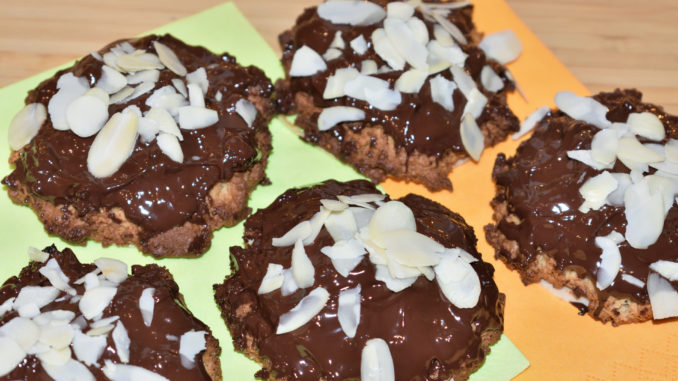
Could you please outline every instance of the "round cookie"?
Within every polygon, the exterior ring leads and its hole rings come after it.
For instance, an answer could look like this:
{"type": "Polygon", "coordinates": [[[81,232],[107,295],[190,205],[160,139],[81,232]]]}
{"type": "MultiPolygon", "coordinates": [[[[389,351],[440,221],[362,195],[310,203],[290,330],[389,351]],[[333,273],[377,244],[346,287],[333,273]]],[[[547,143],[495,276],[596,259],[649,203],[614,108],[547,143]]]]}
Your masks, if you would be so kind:
{"type": "Polygon", "coordinates": [[[482,260],[475,247],[476,238],[471,227],[458,215],[430,200],[412,194],[392,202],[367,181],[359,180],[343,183],[331,180],[312,187],[288,190],[269,206],[249,217],[245,224],[245,247],[231,247],[232,273],[223,284],[215,285],[216,298],[237,349],[263,366],[256,376],[271,380],[358,379],[374,368],[394,372],[395,379],[464,380],[482,364],[491,344],[498,340],[503,329],[504,294],[499,293],[492,278],[494,268],[482,260]]]}
{"type": "Polygon", "coordinates": [[[128,276],[126,263],[101,257],[92,264],[81,264],[69,248],[60,252],[52,245],[43,251],[31,250],[32,262],[22,270],[19,276],[8,279],[0,289],[0,376],[0,380],[42,380],[46,379],[67,380],[179,380],[221,380],[220,348],[209,328],[193,316],[186,308],[177,285],[167,270],[156,265],[132,266],[132,273],[128,276]]]}
{"type": "Polygon", "coordinates": [[[377,183],[389,177],[422,183],[431,190],[452,189],[448,176],[452,168],[471,157],[477,161],[484,146],[494,145],[518,128],[519,123],[506,104],[506,93],[515,89],[510,74],[503,65],[487,56],[478,45],[481,37],[472,23],[472,6],[467,3],[421,3],[414,7],[411,2],[371,1],[328,2],[305,10],[294,27],[279,36],[287,78],[278,82],[276,88],[283,112],[297,114],[295,124],[303,129],[303,139],[327,150],[377,183]]]}
{"type": "Polygon", "coordinates": [[[524,283],[547,282],[559,289],[570,290],[567,297],[577,308],[598,320],[615,325],[676,316],[678,301],[676,269],[678,264],[678,209],[675,199],[678,194],[678,117],[666,114],[661,107],[641,102],[641,93],[635,90],[618,90],[585,98],[563,91],[556,96],[556,104],[560,109],[552,110],[538,123],[532,136],[521,144],[513,157],[498,155],[492,175],[497,185],[497,194],[492,202],[495,223],[485,227],[487,240],[495,247],[497,257],[519,273],[524,283]]]}
{"type": "Polygon", "coordinates": [[[233,225],[246,216],[248,195],[265,177],[264,171],[270,147],[270,135],[267,125],[273,110],[271,83],[259,68],[239,66],[229,54],[216,55],[201,47],[188,45],[169,35],[159,36],[151,35],[137,39],[117,41],[86,57],[42,83],[27,95],[26,106],[14,119],[10,128],[11,162],[16,169],[3,180],[13,201],[33,208],[47,231],[74,243],[84,243],[87,237],[105,244],[135,245],[145,253],[157,256],[197,256],[209,249],[213,229],[233,225]]]}

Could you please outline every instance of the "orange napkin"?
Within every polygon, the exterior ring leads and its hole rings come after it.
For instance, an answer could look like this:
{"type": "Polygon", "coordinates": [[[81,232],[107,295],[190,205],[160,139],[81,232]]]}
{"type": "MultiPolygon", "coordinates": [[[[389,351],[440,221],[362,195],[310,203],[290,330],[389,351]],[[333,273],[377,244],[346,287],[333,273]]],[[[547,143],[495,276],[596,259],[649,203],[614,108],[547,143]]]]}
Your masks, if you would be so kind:
{"type": "MultiPolygon", "coordinates": [[[[537,380],[588,380],[592,381],[623,380],[678,380],[678,323],[675,319],[661,323],[651,322],[614,327],[602,324],[587,316],[578,316],[576,308],[554,296],[537,284],[524,286],[516,272],[509,271],[503,263],[494,259],[494,251],[485,241],[483,227],[490,222],[492,213],[489,203],[496,192],[491,173],[496,156],[500,151],[513,156],[519,142],[510,140],[484,151],[478,163],[469,162],[455,169],[450,177],[454,187],[454,192],[443,191],[432,193],[422,186],[409,183],[388,180],[381,185],[394,198],[413,192],[434,199],[462,215],[474,228],[479,240],[479,251],[496,267],[495,279],[501,291],[507,295],[505,315],[505,332],[530,361],[531,366],[514,380],[518,381],[537,380]]],[[[489,33],[512,29],[520,38],[523,44],[523,52],[519,59],[508,66],[528,100],[515,93],[509,97],[509,105],[521,120],[543,104],[553,107],[553,97],[558,90],[570,90],[582,95],[589,95],[588,91],[527,27],[503,0],[478,0],[473,2],[475,6],[475,19],[478,30],[489,33]]]]}

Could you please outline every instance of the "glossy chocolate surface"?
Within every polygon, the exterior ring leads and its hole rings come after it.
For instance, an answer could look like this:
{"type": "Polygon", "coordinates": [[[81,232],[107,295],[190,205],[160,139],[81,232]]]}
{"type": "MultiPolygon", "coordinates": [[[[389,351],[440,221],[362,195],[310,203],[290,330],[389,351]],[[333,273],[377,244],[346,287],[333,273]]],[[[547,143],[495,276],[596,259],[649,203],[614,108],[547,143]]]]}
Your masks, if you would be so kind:
{"type": "MultiPolygon", "coordinates": [[[[315,8],[309,8],[298,18],[295,27],[279,36],[283,54],[283,65],[289,70],[295,51],[305,45],[322,55],[328,49],[337,31],[341,33],[346,46],[341,57],[326,62],[329,69],[309,77],[289,77],[289,87],[284,87],[279,95],[287,102],[292,102],[296,93],[302,92],[311,96],[315,107],[349,106],[361,109],[367,114],[364,121],[344,124],[348,127],[337,126],[328,131],[342,141],[345,127],[357,131],[371,125],[382,125],[385,133],[394,138],[397,147],[402,147],[409,153],[415,151],[432,157],[439,158],[450,152],[465,152],[460,135],[459,128],[466,99],[458,89],[453,93],[454,111],[450,112],[431,99],[430,86],[428,79],[419,92],[414,94],[401,93],[402,101],[395,110],[385,111],[372,107],[369,103],[346,96],[334,99],[323,99],[323,93],[329,76],[339,68],[353,67],[360,71],[362,60],[374,60],[379,68],[386,64],[372,49],[359,56],[348,43],[362,34],[371,48],[371,35],[374,30],[383,26],[383,21],[369,26],[336,25],[319,17],[315,8]]],[[[480,127],[498,118],[515,119],[516,129],[518,122],[505,104],[505,91],[513,89],[513,84],[508,78],[504,67],[494,61],[488,61],[482,51],[472,43],[461,47],[469,55],[464,68],[476,81],[478,87],[488,98],[488,104],[477,121],[480,127]],[[480,82],[480,70],[489,63],[504,81],[504,89],[497,94],[484,90],[480,82]]],[[[449,18],[470,40],[476,33],[471,19],[472,7],[451,11],[449,18]]],[[[389,82],[392,86],[404,71],[411,68],[407,64],[404,70],[371,75],[389,82]]],[[[313,128],[305,128],[305,140],[316,142],[320,133],[314,124],[313,128]]],[[[433,23],[425,20],[420,12],[416,11],[415,16],[425,21],[429,32],[429,36],[433,36],[433,23]]],[[[439,73],[450,81],[453,77],[448,69],[439,73]]],[[[372,1],[384,6],[390,1],[372,1]]]]}
{"type": "MultiPolygon", "coordinates": [[[[538,124],[532,136],[519,147],[516,156],[509,159],[502,155],[497,159],[493,176],[503,193],[499,197],[508,201],[510,213],[515,214],[521,221],[517,225],[504,219],[497,226],[511,240],[517,241],[520,247],[520,255],[512,264],[524,268],[540,253],[545,253],[555,260],[558,270],[570,269],[595,281],[601,252],[594,242],[595,236],[607,236],[612,230],[624,234],[626,226],[625,208],[605,205],[601,209],[582,213],[577,210],[583,201],[578,189],[590,178],[602,172],[567,157],[567,150],[590,149],[592,137],[599,129],[586,123],[575,121],[561,112],[553,112],[538,124]]],[[[626,242],[619,245],[622,258],[621,271],[611,286],[601,292],[601,297],[610,294],[620,297],[631,297],[639,302],[648,302],[647,289],[637,287],[620,279],[622,274],[630,274],[646,283],[649,271],[648,265],[660,259],[678,261],[678,207],[674,204],[665,220],[662,234],[657,241],[646,250],[635,249],[626,242]]],[[[661,108],[650,104],[641,103],[641,94],[635,90],[617,91],[613,93],[603,93],[593,97],[610,109],[606,117],[613,122],[625,122],[630,112],[651,112],[659,116],[667,132],[667,138],[678,139],[678,117],[665,114],[661,108]]],[[[630,172],[625,166],[618,161],[610,172],[630,172]]]]}
{"type": "MultiPolygon", "coordinates": [[[[485,355],[481,345],[481,334],[489,330],[501,331],[503,327],[503,301],[492,278],[494,270],[490,264],[479,261],[472,264],[481,281],[482,291],[478,304],[471,309],[458,309],[446,300],[435,281],[431,282],[422,276],[410,287],[396,294],[376,279],[374,267],[367,257],[345,278],[336,272],[329,258],[319,251],[324,246],[330,246],[335,243],[324,227],[313,244],[304,248],[315,268],[315,283],[311,288],[299,290],[284,298],[279,290],[257,296],[257,291],[269,263],[278,263],[287,269],[291,264],[291,247],[272,247],[271,238],[281,236],[300,221],[307,220],[319,210],[321,198],[335,199],[337,194],[349,195],[379,192],[366,180],[343,183],[329,181],[311,188],[289,190],[278,198],[273,204],[250,217],[246,223],[245,241],[249,243],[246,248],[232,247],[231,251],[238,272],[217,288],[217,298],[222,307],[237,348],[247,349],[246,336],[252,336],[260,356],[271,359],[276,376],[302,380],[344,380],[360,378],[361,351],[366,341],[372,338],[381,338],[387,341],[394,361],[396,380],[431,379],[434,374],[442,379],[461,367],[472,367],[480,363],[485,355]],[[330,299],[321,312],[309,322],[289,334],[275,335],[280,315],[290,310],[309,292],[320,285],[329,291],[330,299]],[[359,283],[362,289],[361,315],[356,335],[352,340],[343,333],[337,318],[339,290],[356,287],[359,283]],[[244,304],[251,305],[253,312],[243,319],[234,317],[232,312],[244,304]]],[[[414,194],[399,199],[412,209],[417,221],[417,231],[431,237],[447,247],[460,247],[479,258],[474,232],[460,216],[431,201],[414,194]]]]}
{"type": "MultiPolygon", "coordinates": [[[[220,119],[215,125],[195,130],[181,130],[184,139],[181,143],[184,156],[184,163],[175,162],[165,155],[154,141],[148,144],[138,140],[131,156],[115,174],[106,178],[96,178],[87,171],[87,156],[94,137],[82,138],[69,131],[60,131],[53,128],[49,118],[15,163],[17,169],[2,181],[9,186],[21,180],[36,196],[61,204],[74,206],[81,215],[104,208],[122,207],[127,218],[144,229],[147,234],[164,231],[187,222],[202,223],[208,210],[206,198],[210,189],[220,181],[228,180],[237,172],[247,171],[259,158],[255,134],[260,131],[267,132],[266,119],[259,113],[253,128],[249,128],[235,111],[234,104],[244,97],[270,97],[273,87],[260,69],[252,67],[244,68],[237,65],[234,58],[226,54],[218,56],[201,47],[189,46],[169,35],[161,36],[151,36],[129,41],[135,48],[155,52],[152,42],[157,40],[171,48],[190,73],[201,67],[206,69],[209,85],[205,99],[206,107],[217,110],[220,119]],[[215,98],[217,92],[221,92],[223,99],[219,102],[215,98]]],[[[91,87],[101,76],[102,63],[89,54],[74,65],[42,83],[27,96],[26,103],[40,102],[46,106],[55,93],[58,78],[68,72],[88,79],[91,87]]],[[[152,90],[131,101],[108,106],[110,116],[131,104],[139,107],[143,113],[149,109],[145,102],[152,90]]],[[[170,79],[178,77],[169,70],[162,70],[155,89],[172,84],[170,79]]],[[[99,52],[103,55],[121,41],[110,44],[99,52]]]]}
{"type": "MultiPolygon", "coordinates": [[[[156,265],[132,266],[132,275],[118,285],[117,294],[103,313],[103,318],[117,315],[127,330],[131,342],[129,364],[143,367],[173,380],[210,380],[202,364],[202,353],[197,354],[195,367],[189,369],[183,366],[179,353],[179,341],[168,339],[167,334],[178,338],[190,330],[210,332],[209,328],[190,314],[180,302],[178,287],[165,269],[156,265]],[[154,296],[155,304],[154,317],[150,327],[145,326],[139,307],[139,298],[143,290],[149,287],[155,288],[154,296]]],[[[16,297],[21,289],[26,286],[51,286],[50,282],[37,271],[44,265],[38,262],[32,262],[29,266],[25,267],[19,276],[8,279],[0,289],[0,304],[11,297],[16,297]]],[[[84,292],[84,286],[72,283],[97,268],[92,264],[81,264],[69,248],[60,252],[52,246],[46,249],[51,258],[55,258],[62,270],[71,280],[71,284],[81,296],[84,292]]],[[[51,379],[40,364],[40,360],[35,355],[28,355],[18,367],[0,380],[47,380],[51,379]]],[[[72,303],[65,292],[61,292],[56,300],[41,309],[41,312],[57,310],[66,310],[75,312],[76,316],[81,316],[77,303],[72,303]]],[[[106,359],[120,363],[114,342],[109,334],[107,340],[107,345],[98,362],[102,365],[106,359]]],[[[101,365],[87,367],[97,380],[108,380],[101,370],[101,365]]],[[[12,311],[0,319],[0,325],[5,324],[17,316],[16,312],[12,311]]],[[[83,331],[90,330],[89,324],[83,331]]]]}

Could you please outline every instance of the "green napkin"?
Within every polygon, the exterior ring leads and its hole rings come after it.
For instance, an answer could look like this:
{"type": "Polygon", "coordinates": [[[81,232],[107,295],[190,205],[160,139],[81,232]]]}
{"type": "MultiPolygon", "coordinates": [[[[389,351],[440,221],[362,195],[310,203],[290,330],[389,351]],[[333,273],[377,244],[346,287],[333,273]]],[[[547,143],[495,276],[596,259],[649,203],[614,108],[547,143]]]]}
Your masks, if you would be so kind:
{"type": "MultiPolygon", "coordinates": [[[[222,348],[221,361],[225,380],[250,380],[260,366],[233,350],[231,339],[213,299],[212,284],[221,283],[230,271],[228,247],[242,244],[243,223],[233,227],[215,232],[211,249],[199,259],[163,259],[156,261],[170,270],[179,285],[188,306],[197,317],[211,327],[222,348]]],[[[259,66],[274,81],[284,75],[277,56],[233,3],[226,3],[156,29],[151,33],[171,33],[189,44],[201,45],[216,53],[227,52],[236,56],[240,64],[259,66]]],[[[273,137],[273,151],[266,171],[273,185],[258,187],[251,196],[250,206],[255,209],[267,206],[280,194],[290,187],[297,187],[329,179],[348,180],[362,177],[350,167],[341,163],[325,152],[301,141],[281,119],[274,119],[270,126],[273,137]]],[[[4,246],[0,271],[0,282],[18,273],[28,262],[27,246],[41,248],[55,243],[60,250],[70,245],[57,237],[48,235],[31,209],[14,204],[3,194],[0,198],[0,241],[4,246]]],[[[508,380],[522,371],[530,364],[506,336],[502,336],[481,369],[472,376],[470,380],[508,380]]],[[[12,118],[22,107],[27,92],[57,70],[50,70],[0,90],[0,136],[7,136],[7,128],[12,118]]],[[[133,247],[103,247],[95,242],[88,242],[86,246],[73,248],[82,262],[90,262],[102,256],[116,258],[131,264],[146,264],[156,262],[153,258],[141,254],[133,247]]],[[[0,158],[8,158],[10,151],[8,144],[4,143],[0,145],[0,158]]],[[[0,167],[0,177],[4,178],[12,169],[7,163],[0,167]]]]}

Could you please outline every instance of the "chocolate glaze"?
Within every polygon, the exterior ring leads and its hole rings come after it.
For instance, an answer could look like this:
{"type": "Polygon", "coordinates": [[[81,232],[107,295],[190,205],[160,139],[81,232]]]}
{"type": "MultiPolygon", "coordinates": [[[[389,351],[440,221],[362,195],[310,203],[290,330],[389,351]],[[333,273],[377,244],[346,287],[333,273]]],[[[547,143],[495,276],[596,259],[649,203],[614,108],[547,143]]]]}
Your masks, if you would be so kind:
{"type": "MultiPolygon", "coordinates": [[[[360,180],[347,183],[328,181],[315,187],[288,190],[269,207],[259,211],[247,220],[245,238],[247,248],[231,247],[233,275],[215,289],[237,349],[251,350],[245,338],[251,336],[259,355],[271,361],[273,372],[279,377],[302,380],[336,380],[359,379],[361,352],[366,341],[372,338],[381,338],[387,341],[394,360],[396,380],[448,379],[453,371],[478,366],[486,356],[481,346],[481,334],[491,331],[501,331],[503,327],[503,298],[492,279],[494,268],[489,264],[478,261],[472,264],[481,279],[482,291],[477,307],[460,310],[446,300],[436,283],[421,277],[410,287],[398,293],[391,292],[381,281],[376,281],[374,267],[367,257],[345,278],[337,273],[328,257],[320,253],[321,248],[335,243],[324,227],[313,244],[304,248],[315,268],[315,285],[283,298],[279,290],[263,295],[256,294],[269,263],[278,263],[287,268],[291,263],[291,247],[272,247],[271,238],[281,236],[300,221],[307,220],[319,210],[321,198],[335,199],[340,194],[348,195],[378,192],[372,184],[360,180]],[[318,286],[326,288],[331,296],[321,313],[299,329],[283,335],[275,335],[279,316],[294,307],[309,291],[318,286]],[[339,291],[358,285],[362,288],[361,316],[356,336],[352,339],[346,337],[336,317],[339,291]],[[252,312],[245,317],[235,317],[235,311],[244,305],[251,305],[252,312]]],[[[410,194],[400,200],[412,209],[417,220],[417,231],[429,236],[447,247],[460,247],[480,259],[475,247],[476,239],[472,229],[461,217],[438,204],[422,197],[410,194]]]]}
{"type": "MultiPolygon", "coordinates": [[[[282,63],[289,70],[295,51],[305,44],[321,55],[328,49],[337,31],[341,31],[346,46],[341,57],[327,62],[328,69],[309,77],[289,77],[285,83],[278,83],[277,88],[284,112],[294,112],[295,93],[305,93],[311,96],[315,107],[349,106],[361,109],[366,113],[366,120],[333,127],[329,132],[342,142],[346,128],[358,131],[370,125],[382,125],[386,134],[394,138],[397,147],[402,147],[409,153],[415,151],[438,159],[451,152],[465,152],[460,135],[459,128],[466,99],[458,89],[454,93],[455,111],[449,112],[431,99],[428,80],[417,95],[402,93],[402,102],[394,111],[383,111],[371,106],[367,102],[348,97],[324,100],[322,96],[328,79],[337,69],[352,66],[360,71],[362,60],[373,59],[379,67],[387,63],[371,49],[361,56],[354,52],[348,42],[363,34],[371,48],[371,35],[374,30],[383,26],[383,22],[367,26],[335,25],[317,16],[316,7],[306,9],[299,17],[295,27],[281,34],[279,38],[283,52],[282,63]]],[[[469,44],[461,47],[469,56],[464,67],[475,79],[478,87],[488,98],[488,104],[477,121],[481,126],[500,116],[513,121],[512,125],[517,131],[518,121],[506,105],[506,91],[514,89],[514,84],[508,79],[505,68],[497,62],[489,60],[477,46],[469,44]],[[504,82],[505,88],[498,93],[486,92],[480,83],[480,70],[489,63],[504,82]]],[[[450,12],[449,18],[471,41],[477,33],[471,20],[472,6],[450,12]]],[[[313,118],[313,126],[305,126],[305,140],[316,143],[320,135],[316,124],[319,108],[313,118]]],[[[403,72],[411,68],[407,64],[404,70],[372,75],[392,83],[391,87],[403,72]]],[[[448,69],[439,73],[451,81],[452,75],[448,69]]],[[[433,24],[425,20],[430,36],[433,36],[433,24]]],[[[374,2],[384,6],[390,1],[379,0],[374,2]]],[[[417,9],[416,16],[423,19],[422,15],[417,9]]]]}
{"type": "MultiPolygon", "coordinates": [[[[497,158],[493,176],[500,190],[496,201],[508,201],[509,212],[521,219],[519,225],[503,219],[497,226],[511,240],[517,241],[520,247],[520,255],[512,260],[506,252],[498,254],[513,267],[525,268],[542,252],[554,259],[559,270],[574,270],[581,276],[591,278],[595,284],[601,249],[595,246],[594,240],[596,236],[604,236],[614,231],[624,234],[626,226],[624,208],[607,205],[584,214],[577,210],[583,201],[578,189],[590,178],[602,172],[567,157],[566,150],[590,149],[592,137],[600,129],[586,123],[573,120],[561,112],[553,111],[537,125],[532,136],[520,145],[515,156],[507,160],[503,154],[497,158]]],[[[620,274],[630,274],[643,281],[647,280],[650,264],[658,260],[678,261],[678,207],[674,204],[665,220],[663,231],[657,242],[645,250],[634,249],[626,241],[620,245],[622,261],[620,274]]],[[[625,122],[630,112],[651,112],[657,115],[663,123],[667,133],[667,138],[678,138],[678,117],[666,114],[661,107],[641,102],[641,93],[634,90],[618,91],[598,94],[594,98],[609,108],[607,118],[613,122],[625,122]]],[[[613,284],[599,294],[604,301],[609,294],[619,298],[630,297],[641,303],[648,302],[647,289],[634,286],[622,280],[619,274],[613,284]]],[[[630,172],[625,166],[618,161],[610,172],[630,172]]]]}
{"type": "MultiPolygon", "coordinates": [[[[129,364],[143,367],[173,380],[210,380],[202,361],[203,351],[195,357],[196,365],[193,369],[184,368],[179,353],[179,342],[168,340],[166,334],[178,337],[191,330],[210,332],[209,328],[188,312],[182,301],[177,284],[171,279],[171,275],[162,267],[153,264],[144,266],[132,265],[132,275],[119,285],[116,296],[103,313],[103,318],[117,315],[127,330],[131,341],[129,364]],[[155,304],[154,318],[150,327],[145,326],[139,308],[139,298],[143,290],[149,287],[155,288],[154,296],[155,304]]],[[[12,297],[16,297],[21,289],[26,286],[50,286],[50,282],[37,271],[44,265],[38,262],[32,262],[20,272],[20,275],[7,280],[0,289],[0,303],[12,297]]],[[[69,277],[71,286],[75,288],[80,296],[84,293],[84,286],[72,283],[97,268],[92,264],[81,264],[69,248],[59,252],[54,245],[45,249],[59,264],[64,273],[69,277]]],[[[0,380],[47,380],[51,379],[42,367],[38,358],[29,354],[15,370],[4,376],[0,380]]],[[[56,310],[66,310],[75,312],[77,317],[81,315],[77,303],[71,303],[68,297],[59,302],[55,301],[42,308],[42,312],[56,310]]],[[[109,333],[106,347],[98,362],[103,365],[105,359],[120,363],[114,343],[109,333]]],[[[97,380],[109,380],[98,366],[87,367],[97,380]]],[[[18,316],[16,312],[12,311],[0,319],[0,326],[18,316]]],[[[62,291],[56,300],[68,294],[62,291]]]]}
{"type": "MultiPolygon", "coordinates": [[[[202,224],[208,211],[206,200],[209,191],[217,182],[229,180],[236,172],[246,171],[259,160],[259,149],[254,135],[260,132],[268,133],[265,116],[259,113],[252,129],[235,112],[235,103],[242,98],[269,98],[272,93],[272,85],[261,70],[251,66],[244,68],[236,64],[235,58],[226,54],[218,56],[201,47],[187,45],[169,35],[151,36],[129,41],[135,48],[155,52],[152,41],[160,41],[174,51],[189,73],[201,67],[206,69],[209,85],[205,99],[206,107],[217,110],[220,120],[210,127],[194,130],[181,130],[184,139],[181,144],[185,159],[183,163],[176,163],[163,154],[154,141],[147,145],[138,140],[131,156],[115,174],[106,178],[96,178],[87,171],[87,155],[94,137],[81,138],[69,131],[60,131],[53,128],[49,118],[29,145],[22,150],[15,169],[2,183],[14,188],[22,183],[37,196],[61,204],[74,206],[81,215],[104,208],[122,207],[127,218],[144,229],[147,235],[168,230],[187,221],[202,224]],[[214,99],[218,90],[224,96],[220,103],[214,99]]],[[[68,72],[87,78],[91,87],[101,75],[101,63],[89,54],[70,68],[59,72],[52,78],[43,82],[27,96],[26,103],[40,102],[46,106],[55,93],[58,78],[68,72]]],[[[143,113],[149,109],[144,103],[152,91],[127,103],[109,105],[109,116],[132,104],[139,107],[143,113]]],[[[162,70],[155,89],[171,84],[171,79],[178,77],[169,70],[162,70]]],[[[99,51],[102,55],[122,41],[117,41],[99,51]]]]}

